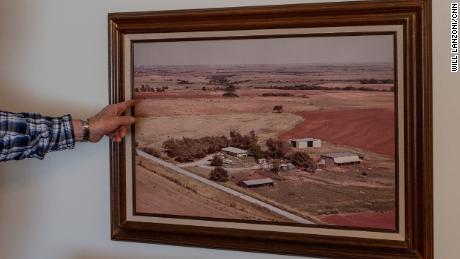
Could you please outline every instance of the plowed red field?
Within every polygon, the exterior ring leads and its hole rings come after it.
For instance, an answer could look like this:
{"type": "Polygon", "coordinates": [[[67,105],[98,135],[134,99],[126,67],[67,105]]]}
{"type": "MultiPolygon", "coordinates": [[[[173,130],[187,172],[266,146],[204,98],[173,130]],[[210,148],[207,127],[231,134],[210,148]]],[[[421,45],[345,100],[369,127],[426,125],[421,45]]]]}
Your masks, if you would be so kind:
{"type": "Polygon", "coordinates": [[[395,156],[395,148],[394,113],[392,109],[354,109],[352,110],[330,111],[309,111],[296,113],[304,118],[304,122],[293,129],[282,134],[279,138],[284,139],[310,137],[318,138],[336,144],[343,145],[347,145],[374,152],[374,153],[386,155],[393,157],[395,156]]]}

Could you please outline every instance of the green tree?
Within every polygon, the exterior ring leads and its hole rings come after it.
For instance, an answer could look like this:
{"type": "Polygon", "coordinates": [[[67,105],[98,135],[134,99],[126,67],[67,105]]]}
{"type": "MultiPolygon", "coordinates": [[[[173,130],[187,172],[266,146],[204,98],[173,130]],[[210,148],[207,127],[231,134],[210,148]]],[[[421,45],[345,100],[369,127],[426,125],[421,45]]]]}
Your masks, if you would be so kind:
{"type": "Polygon", "coordinates": [[[266,155],[264,151],[262,150],[261,146],[256,143],[251,143],[248,148],[248,151],[249,155],[253,156],[256,160],[262,158],[264,158],[266,155]]]}
{"type": "Polygon", "coordinates": [[[281,168],[281,161],[278,159],[273,159],[272,162],[271,170],[274,174],[278,174],[281,168]]]}
{"type": "Polygon", "coordinates": [[[317,167],[316,163],[307,153],[301,152],[294,152],[294,153],[290,155],[290,159],[291,163],[295,165],[300,168],[302,168],[308,170],[315,170],[317,167]]]}
{"type": "Polygon", "coordinates": [[[286,158],[290,150],[290,146],[287,142],[280,140],[275,140],[271,138],[266,141],[266,145],[268,149],[267,152],[268,156],[275,159],[286,158]]]}
{"type": "Polygon", "coordinates": [[[214,166],[216,166],[221,167],[223,164],[223,160],[220,156],[216,155],[214,155],[211,161],[211,165],[214,166]]]}
{"type": "Polygon", "coordinates": [[[282,113],[283,111],[283,106],[281,105],[276,105],[273,107],[273,111],[278,113],[282,113]]]}
{"type": "Polygon", "coordinates": [[[228,173],[224,168],[220,167],[217,167],[213,169],[210,174],[210,178],[209,179],[213,181],[220,182],[224,182],[228,181],[228,173]]]}

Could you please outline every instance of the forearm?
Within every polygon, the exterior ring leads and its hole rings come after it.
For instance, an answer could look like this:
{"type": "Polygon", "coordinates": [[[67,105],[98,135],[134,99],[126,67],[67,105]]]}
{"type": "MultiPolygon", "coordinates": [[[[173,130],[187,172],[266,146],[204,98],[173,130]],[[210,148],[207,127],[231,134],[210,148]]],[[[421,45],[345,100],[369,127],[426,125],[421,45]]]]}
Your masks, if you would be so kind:
{"type": "Polygon", "coordinates": [[[69,114],[61,117],[46,117],[39,114],[31,113],[18,113],[4,112],[0,111],[0,162],[10,160],[18,160],[31,157],[42,159],[48,152],[74,148],[76,141],[89,141],[95,143],[101,140],[104,136],[108,136],[115,142],[121,142],[124,137],[128,132],[128,127],[135,122],[135,118],[130,116],[123,115],[124,112],[135,105],[135,101],[131,100],[115,104],[109,105],[95,115],[88,119],[88,125],[84,125],[82,121],[77,119],[73,119],[69,114]]]}

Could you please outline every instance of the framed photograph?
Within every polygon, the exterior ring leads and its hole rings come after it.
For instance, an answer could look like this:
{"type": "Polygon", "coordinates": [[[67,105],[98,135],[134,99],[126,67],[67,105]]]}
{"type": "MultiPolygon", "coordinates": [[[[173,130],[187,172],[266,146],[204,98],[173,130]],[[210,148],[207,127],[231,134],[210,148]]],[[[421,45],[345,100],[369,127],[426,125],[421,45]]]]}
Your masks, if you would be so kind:
{"type": "Polygon", "coordinates": [[[109,85],[111,103],[135,99],[137,104],[129,113],[136,117],[136,124],[122,143],[111,143],[111,205],[112,239],[120,240],[335,258],[433,258],[432,199],[431,38],[431,1],[413,0],[408,1],[377,1],[333,3],[109,14],[109,85]]]}

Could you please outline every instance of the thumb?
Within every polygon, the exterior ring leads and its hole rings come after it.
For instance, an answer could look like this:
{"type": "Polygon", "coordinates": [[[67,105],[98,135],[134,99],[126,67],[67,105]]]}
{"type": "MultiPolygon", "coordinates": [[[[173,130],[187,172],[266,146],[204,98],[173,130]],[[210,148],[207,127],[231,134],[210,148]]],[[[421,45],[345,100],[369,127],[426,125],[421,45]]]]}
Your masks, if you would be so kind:
{"type": "Polygon", "coordinates": [[[116,120],[119,126],[123,125],[124,126],[128,126],[134,123],[135,123],[135,118],[131,116],[118,116],[116,120]]]}

